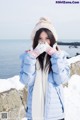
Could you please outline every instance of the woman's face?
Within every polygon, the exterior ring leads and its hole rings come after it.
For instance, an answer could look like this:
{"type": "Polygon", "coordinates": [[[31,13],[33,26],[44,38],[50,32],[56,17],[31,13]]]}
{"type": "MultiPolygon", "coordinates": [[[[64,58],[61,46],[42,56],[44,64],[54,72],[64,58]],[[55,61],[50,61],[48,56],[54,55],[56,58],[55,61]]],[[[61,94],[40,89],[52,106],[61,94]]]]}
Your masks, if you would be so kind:
{"type": "Polygon", "coordinates": [[[40,34],[39,39],[41,42],[47,42],[50,46],[50,39],[48,37],[47,33],[44,31],[40,34]]]}

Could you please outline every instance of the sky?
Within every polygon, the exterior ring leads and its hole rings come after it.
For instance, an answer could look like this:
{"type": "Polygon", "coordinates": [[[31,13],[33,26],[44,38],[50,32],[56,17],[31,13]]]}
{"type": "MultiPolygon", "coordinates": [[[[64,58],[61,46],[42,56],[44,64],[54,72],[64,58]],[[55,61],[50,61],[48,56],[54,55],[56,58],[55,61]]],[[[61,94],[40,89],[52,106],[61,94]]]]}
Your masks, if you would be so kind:
{"type": "MultiPolygon", "coordinates": [[[[58,37],[58,39],[79,39],[80,41],[80,32],[79,34],[80,28],[80,3],[78,4],[56,4],[56,0],[33,0],[35,1],[29,0],[0,0],[0,39],[31,39],[31,33],[35,25],[39,19],[40,17],[44,17],[44,16],[48,17],[51,21],[56,30],[58,37]]],[[[69,0],[68,0],[66,1],[71,1],[69,0]]]]}

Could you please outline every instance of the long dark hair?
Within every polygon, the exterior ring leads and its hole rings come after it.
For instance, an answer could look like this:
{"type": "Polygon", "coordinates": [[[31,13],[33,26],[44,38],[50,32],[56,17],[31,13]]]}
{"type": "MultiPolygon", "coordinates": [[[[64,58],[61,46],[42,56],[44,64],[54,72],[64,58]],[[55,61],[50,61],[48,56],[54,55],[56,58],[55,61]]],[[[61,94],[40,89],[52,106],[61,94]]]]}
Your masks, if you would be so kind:
{"type": "MultiPolygon", "coordinates": [[[[47,34],[49,39],[50,39],[50,46],[52,47],[55,42],[56,42],[55,38],[53,34],[49,29],[45,28],[41,28],[36,32],[33,42],[33,50],[38,44],[38,42],[40,35],[43,31],[47,33],[45,34],[47,34]]],[[[47,52],[44,52],[38,56],[38,58],[40,65],[40,66],[43,71],[43,65],[44,57],[46,53],[47,52]]],[[[50,60],[51,56],[47,54],[46,63],[45,67],[47,67],[48,64],[49,66],[49,73],[51,70],[51,64],[50,60]]]]}

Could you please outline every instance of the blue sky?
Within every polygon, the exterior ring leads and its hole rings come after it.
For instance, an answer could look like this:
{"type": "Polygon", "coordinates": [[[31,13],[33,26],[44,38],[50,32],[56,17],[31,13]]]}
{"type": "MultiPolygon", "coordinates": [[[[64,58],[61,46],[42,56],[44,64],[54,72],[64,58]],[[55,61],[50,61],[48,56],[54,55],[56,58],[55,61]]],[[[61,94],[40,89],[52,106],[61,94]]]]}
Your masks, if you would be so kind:
{"type": "Polygon", "coordinates": [[[29,0],[0,0],[0,39],[30,39],[32,30],[34,27],[36,23],[40,17],[45,16],[49,17],[51,20],[57,32],[59,40],[60,39],[80,39],[80,4],[57,4],[56,5],[55,0],[33,0],[35,1],[29,0]]]}

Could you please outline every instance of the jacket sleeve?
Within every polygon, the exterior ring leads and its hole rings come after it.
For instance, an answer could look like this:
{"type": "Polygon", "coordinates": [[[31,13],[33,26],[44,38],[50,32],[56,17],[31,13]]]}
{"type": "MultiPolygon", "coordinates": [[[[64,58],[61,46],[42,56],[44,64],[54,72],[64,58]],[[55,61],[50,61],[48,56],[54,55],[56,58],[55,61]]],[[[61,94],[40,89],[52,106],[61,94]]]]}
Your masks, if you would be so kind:
{"type": "Polygon", "coordinates": [[[65,84],[67,82],[68,82],[70,75],[70,68],[68,64],[66,56],[66,52],[64,51],[60,51],[62,52],[57,52],[51,55],[51,59],[49,60],[51,60],[52,68],[53,78],[56,85],[65,84]]]}
{"type": "Polygon", "coordinates": [[[20,73],[20,82],[26,85],[27,87],[33,84],[34,83],[35,73],[35,68],[36,58],[34,56],[27,52],[26,52],[20,55],[21,62],[20,73]]]}

